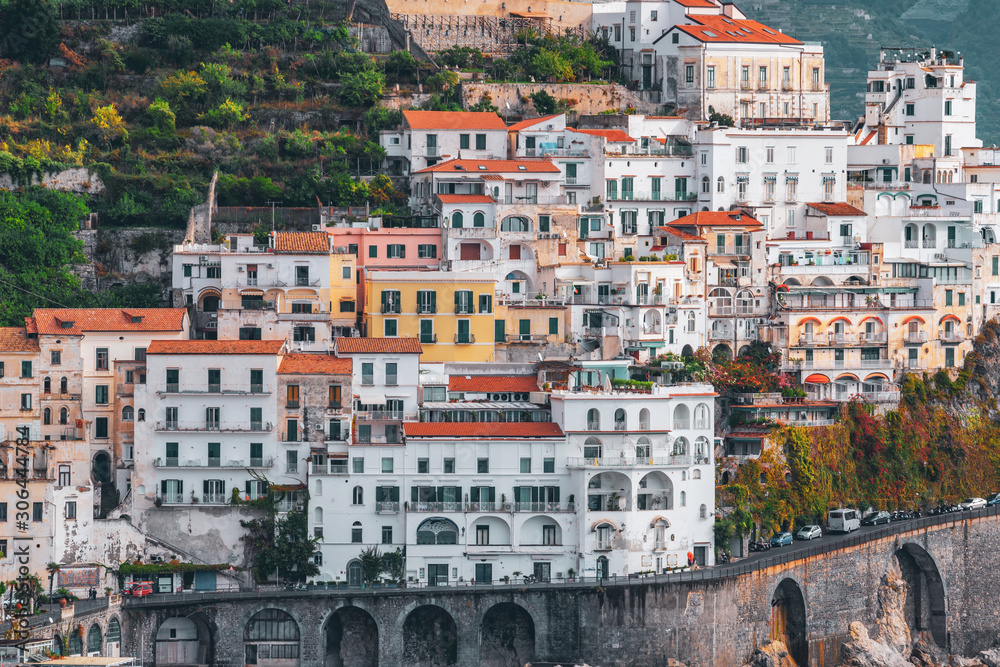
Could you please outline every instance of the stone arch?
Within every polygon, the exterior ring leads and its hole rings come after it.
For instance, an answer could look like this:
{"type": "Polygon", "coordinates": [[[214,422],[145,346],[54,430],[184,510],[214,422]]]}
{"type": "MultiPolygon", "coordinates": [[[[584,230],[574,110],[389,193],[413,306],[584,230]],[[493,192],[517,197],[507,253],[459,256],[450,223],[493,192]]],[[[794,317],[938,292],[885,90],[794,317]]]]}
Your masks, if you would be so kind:
{"type": "Polygon", "coordinates": [[[243,625],[244,663],[265,666],[296,667],[300,664],[301,646],[301,623],[286,610],[273,607],[264,607],[252,614],[243,625]],[[267,655],[261,650],[267,646],[267,655]]]}
{"type": "Polygon", "coordinates": [[[323,636],[325,641],[325,667],[377,667],[379,655],[379,642],[380,634],[378,624],[374,617],[367,610],[351,605],[338,608],[329,615],[324,624],[323,636]]]}
{"type": "Polygon", "coordinates": [[[102,484],[110,484],[112,480],[111,475],[111,462],[109,454],[104,451],[99,451],[94,456],[92,462],[92,477],[94,482],[102,484]]]}
{"type": "Polygon", "coordinates": [[[86,643],[86,655],[90,655],[95,654],[100,655],[104,655],[103,646],[103,634],[100,626],[95,622],[90,627],[87,634],[86,643]]]}
{"type": "Polygon", "coordinates": [[[895,556],[899,564],[902,576],[907,585],[907,592],[904,611],[912,633],[929,631],[938,646],[946,648],[948,643],[946,601],[943,579],[934,559],[925,548],[915,543],[905,543],[896,550],[895,556]]]}
{"type": "Polygon", "coordinates": [[[158,666],[171,665],[211,664],[213,637],[208,625],[199,613],[188,617],[184,616],[167,618],[158,628],[155,637],[155,661],[158,666]]]}
{"type": "Polygon", "coordinates": [[[728,344],[723,343],[718,345],[714,349],[713,347],[712,356],[713,360],[717,361],[724,360],[730,360],[733,358],[732,349],[728,344]]]}
{"type": "Polygon", "coordinates": [[[407,613],[402,628],[402,639],[403,643],[401,664],[414,667],[453,665],[457,663],[458,651],[458,639],[457,626],[453,616],[443,608],[434,604],[425,604],[416,607],[407,613]]]}
{"type": "Polygon", "coordinates": [[[502,602],[489,608],[480,623],[480,653],[479,664],[488,667],[517,667],[534,661],[535,645],[535,624],[530,614],[521,606],[512,602],[502,602]]]}
{"type": "Polygon", "coordinates": [[[682,348],[681,355],[684,359],[693,358],[693,349],[691,345],[687,344],[682,348]]]}
{"type": "Polygon", "coordinates": [[[769,624],[770,637],[784,642],[792,659],[800,667],[808,667],[809,663],[808,659],[809,649],[807,635],[807,617],[804,595],[798,582],[790,578],[785,578],[776,586],[771,602],[771,616],[769,624]]]}
{"type": "Polygon", "coordinates": [[[121,639],[121,625],[120,621],[116,616],[112,616],[108,621],[105,639],[106,650],[105,655],[109,657],[116,657],[120,655],[121,639]]]}

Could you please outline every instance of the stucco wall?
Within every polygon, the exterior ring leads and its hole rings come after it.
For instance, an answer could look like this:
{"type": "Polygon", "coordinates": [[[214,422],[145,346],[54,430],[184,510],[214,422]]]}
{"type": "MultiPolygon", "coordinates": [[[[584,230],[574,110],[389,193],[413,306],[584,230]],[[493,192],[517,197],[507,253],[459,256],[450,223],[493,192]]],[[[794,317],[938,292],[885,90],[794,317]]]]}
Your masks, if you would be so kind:
{"type": "Polygon", "coordinates": [[[658,109],[657,105],[645,102],[636,94],[617,84],[532,83],[506,84],[478,83],[462,83],[462,104],[466,108],[479,102],[484,93],[490,95],[493,104],[499,108],[501,113],[519,114],[530,117],[539,115],[530,100],[530,95],[543,89],[558,100],[568,99],[575,100],[569,111],[581,114],[597,114],[603,111],[625,109],[631,105],[639,113],[654,114],[658,109]]]}

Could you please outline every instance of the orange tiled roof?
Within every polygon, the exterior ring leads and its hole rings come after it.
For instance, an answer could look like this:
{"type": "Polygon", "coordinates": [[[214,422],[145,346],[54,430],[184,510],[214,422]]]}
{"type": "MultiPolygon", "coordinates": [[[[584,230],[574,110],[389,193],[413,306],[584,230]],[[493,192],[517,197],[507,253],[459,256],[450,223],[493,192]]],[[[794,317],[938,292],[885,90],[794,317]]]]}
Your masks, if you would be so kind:
{"type": "Polygon", "coordinates": [[[734,19],[721,15],[687,15],[687,19],[694,21],[700,25],[679,25],[675,27],[704,43],[756,43],[779,44],[801,44],[800,41],[785,34],[755,21],[746,19],[734,19]]]}
{"type": "Polygon", "coordinates": [[[706,242],[702,237],[677,229],[672,228],[668,226],[657,227],[659,230],[676,237],[682,240],[706,242]]]}
{"type": "Polygon", "coordinates": [[[412,129],[474,130],[506,130],[507,128],[502,118],[493,112],[457,112],[435,111],[406,110],[402,113],[408,126],[412,129]]]}
{"type": "Polygon", "coordinates": [[[496,202],[490,196],[477,194],[438,194],[437,196],[442,203],[476,203],[491,204],[496,202]]]}
{"type": "Polygon", "coordinates": [[[452,159],[423,169],[415,173],[443,172],[494,173],[498,172],[505,173],[522,173],[526,172],[541,173],[559,173],[559,169],[548,159],[489,160],[458,159],[452,159]]]}
{"type": "Polygon", "coordinates": [[[828,216],[849,217],[855,216],[859,217],[868,215],[863,211],[849,204],[841,202],[833,202],[829,203],[823,202],[818,203],[807,203],[808,206],[813,208],[828,216]]]}
{"type": "Polygon", "coordinates": [[[603,130],[597,129],[571,129],[571,131],[588,135],[602,137],[611,142],[635,142],[636,140],[622,130],[612,129],[603,130]]]}
{"type": "Polygon", "coordinates": [[[82,308],[80,309],[36,309],[31,318],[26,318],[28,329],[35,328],[38,334],[80,335],[85,332],[112,331],[182,331],[186,308],[160,308],[92,309],[82,308]]]}
{"type": "Polygon", "coordinates": [[[512,376],[474,375],[470,376],[462,375],[454,375],[449,377],[449,391],[460,392],[492,393],[497,392],[538,392],[537,376],[512,376]]]}
{"type": "Polygon", "coordinates": [[[557,424],[550,422],[508,422],[504,423],[486,422],[417,422],[405,424],[406,437],[468,437],[487,438],[492,440],[505,439],[538,438],[551,438],[562,437],[563,433],[557,424]]]}
{"type": "Polygon", "coordinates": [[[699,7],[703,8],[714,7],[718,7],[718,5],[710,0],[674,0],[680,5],[686,7],[699,7]]]}
{"type": "Polygon", "coordinates": [[[240,355],[277,355],[283,348],[286,341],[282,340],[182,340],[175,341],[161,340],[152,340],[147,349],[147,355],[161,354],[166,355],[219,355],[223,354],[240,355]]]}
{"type": "Polygon", "coordinates": [[[705,226],[709,227],[716,226],[761,227],[761,223],[749,215],[740,211],[700,211],[680,218],[669,224],[670,228],[689,226],[705,226]]]}
{"type": "Polygon", "coordinates": [[[25,327],[0,327],[0,352],[37,352],[39,349],[37,339],[28,339],[25,327]]]}
{"type": "Polygon", "coordinates": [[[326,354],[295,353],[284,355],[278,370],[278,374],[314,374],[321,375],[344,374],[352,374],[353,366],[351,359],[345,359],[326,354]]]}
{"type": "Polygon", "coordinates": [[[336,350],[338,354],[418,354],[422,353],[422,348],[417,338],[381,338],[337,337],[335,341],[336,350]]]}
{"type": "Polygon", "coordinates": [[[275,237],[275,253],[310,253],[329,254],[330,250],[328,236],[325,232],[276,232],[275,237]]]}
{"type": "Polygon", "coordinates": [[[516,131],[526,129],[533,126],[554,118],[558,118],[561,114],[553,114],[555,115],[550,115],[527,119],[521,121],[507,127],[508,131],[516,131]]]}

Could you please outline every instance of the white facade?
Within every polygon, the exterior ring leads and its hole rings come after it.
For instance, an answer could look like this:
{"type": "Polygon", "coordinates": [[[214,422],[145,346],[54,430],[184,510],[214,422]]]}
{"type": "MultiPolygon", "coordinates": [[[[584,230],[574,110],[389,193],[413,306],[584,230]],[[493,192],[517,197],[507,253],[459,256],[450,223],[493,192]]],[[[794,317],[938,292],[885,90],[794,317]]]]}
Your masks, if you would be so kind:
{"type": "Polygon", "coordinates": [[[381,131],[380,142],[387,154],[387,164],[390,172],[406,176],[444,160],[457,158],[476,159],[501,159],[507,155],[507,127],[501,118],[492,112],[449,112],[406,110],[403,114],[403,123],[396,129],[381,131]]]}

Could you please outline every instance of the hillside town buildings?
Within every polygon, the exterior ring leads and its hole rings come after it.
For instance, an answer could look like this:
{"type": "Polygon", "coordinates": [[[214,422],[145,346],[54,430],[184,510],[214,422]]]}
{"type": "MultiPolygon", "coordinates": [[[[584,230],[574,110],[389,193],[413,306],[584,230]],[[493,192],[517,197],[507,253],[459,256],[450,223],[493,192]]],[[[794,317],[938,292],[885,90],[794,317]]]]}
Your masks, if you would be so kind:
{"type": "MultiPolygon", "coordinates": [[[[729,466],[760,455],[775,424],[820,427],[834,423],[846,400],[892,406],[906,373],[957,372],[983,324],[1000,313],[999,155],[975,139],[975,84],[965,79],[963,59],[947,52],[886,49],[867,76],[864,114],[850,123],[830,121],[822,49],[747,19],[734,5],[711,0],[593,4],[589,20],[621,51],[623,65],[643,90],[659,89],[672,115],[547,116],[508,123],[495,113],[406,110],[401,125],[382,132],[386,171],[409,191],[410,216],[344,217],[323,206],[318,229],[224,236],[211,245],[186,242],[173,248],[173,309],[36,310],[23,326],[0,329],[0,487],[14,485],[13,443],[20,427],[29,434],[29,499],[38,549],[29,567],[41,577],[47,564],[172,558],[210,564],[243,562],[241,521],[254,517],[254,502],[277,490],[280,515],[304,511],[320,580],[363,585],[362,551],[405,554],[401,578],[416,585],[485,584],[531,573],[541,581],[579,576],[603,578],[714,564],[715,484],[729,466]],[[702,350],[720,360],[762,346],[778,354],[782,370],[800,395],[732,393],[721,398],[707,382],[679,382],[683,364],[702,350]],[[123,535],[113,549],[90,537],[112,533],[123,535]]],[[[166,591],[191,583],[167,577],[158,587],[166,591]]],[[[7,528],[13,509],[0,501],[0,524],[7,528]]]]}

